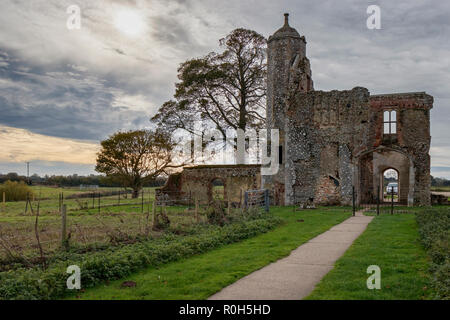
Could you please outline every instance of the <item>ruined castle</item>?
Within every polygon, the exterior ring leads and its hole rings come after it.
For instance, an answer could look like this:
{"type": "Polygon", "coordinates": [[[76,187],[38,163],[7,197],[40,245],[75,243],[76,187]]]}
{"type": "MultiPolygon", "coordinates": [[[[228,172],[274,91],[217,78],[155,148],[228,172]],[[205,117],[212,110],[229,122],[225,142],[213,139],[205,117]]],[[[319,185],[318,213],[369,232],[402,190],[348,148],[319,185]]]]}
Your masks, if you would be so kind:
{"type": "Polygon", "coordinates": [[[334,90],[327,92],[314,90],[310,63],[306,55],[306,39],[290,26],[286,13],[284,26],[274,33],[268,40],[267,129],[279,129],[280,141],[278,160],[281,167],[275,176],[262,176],[263,187],[273,190],[275,204],[284,205],[308,202],[327,205],[334,204],[351,204],[354,186],[358,203],[374,203],[383,186],[383,172],[389,168],[398,171],[399,189],[399,203],[411,205],[430,205],[430,110],[433,104],[433,97],[423,92],[371,95],[366,88],[358,87],[343,91],[334,90]]]}
{"type": "Polygon", "coordinates": [[[284,26],[274,33],[268,41],[267,116],[267,129],[278,129],[280,142],[275,161],[280,165],[276,175],[261,175],[260,165],[203,165],[185,168],[183,172],[172,175],[160,192],[170,198],[180,198],[195,191],[197,197],[211,200],[214,179],[221,179],[224,185],[224,197],[234,202],[242,203],[242,191],[264,188],[270,189],[274,205],[286,205],[309,203],[324,205],[350,205],[355,192],[357,204],[375,203],[383,190],[383,173],[389,168],[398,172],[398,199],[400,204],[415,205],[430,205],[430,110],[433,105],[433,97],[423,92],[371,95],[366,88],[358,87],[343,91],[334,90],[327,92],[314,90],[310,63],[306,55],[306,39],[290,26],[286,13],[284,26]]]}

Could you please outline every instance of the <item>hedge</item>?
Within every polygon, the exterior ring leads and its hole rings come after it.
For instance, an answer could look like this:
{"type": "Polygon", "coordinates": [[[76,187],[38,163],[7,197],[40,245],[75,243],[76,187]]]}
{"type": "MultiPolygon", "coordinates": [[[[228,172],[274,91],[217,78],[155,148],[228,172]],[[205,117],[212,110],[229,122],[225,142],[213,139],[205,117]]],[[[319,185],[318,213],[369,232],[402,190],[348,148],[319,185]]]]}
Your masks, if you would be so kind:
{"type": "Polygon", "coordinates": [[[435,299],[450,299],[450,250],[449,246],[450,232],[450,208],[438,208],[428,209],[418,213],[416,215],[421,241],[432,261],[432,264],[430,270],[433,276],[432,283],[435,294],[436,292],[435,299]]]}
{"type": "Polygon", "coordinates": [[[148,241],[125,246],[109,251],[96,252],[53,265],[48,270],[34,269],[19,269],[0,273],[0,299],[24,299],[28,300],[43,299],[53,299],[60,298],[74,291],[66,289],[66,281],[69,276],[66,272],[68,265],[77,264],[81,270],[81,282],[82,288],[92,287],[107,280],[119,279],[143,268],[153,266],[157,266],[193,255],[202,253],[220,246],[243,240],[268,231],[272,229],[282,221],[278,218],[268,217],[266,218],[229,224],[222,227],[213,226],[206,228],[204,232],[198,234],[181,237],[169,234],[161,239],[148,241]]]}

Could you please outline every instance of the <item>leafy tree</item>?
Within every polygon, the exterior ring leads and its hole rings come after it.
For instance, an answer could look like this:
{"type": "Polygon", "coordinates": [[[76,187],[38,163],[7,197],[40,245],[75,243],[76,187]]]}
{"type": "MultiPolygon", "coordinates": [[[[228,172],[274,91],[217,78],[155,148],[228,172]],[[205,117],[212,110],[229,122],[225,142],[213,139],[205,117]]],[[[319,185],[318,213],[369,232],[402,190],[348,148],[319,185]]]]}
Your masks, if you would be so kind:
{"type": "Polygon", "coordinates": [[[235,29],[227,37],[220,40],[220,45],[224,50],[220,53],[213,52],[203,57],[189,60],[181,64],[178,70],[178,77],[180,82],[176,84],[174,99],[164,103],[152,120],[160,128],[167,132],[173,132],[179,128],[193,134],[202,135],[195,127],[194,123],[201,120],[219,131],[224,139],[226,139],[226,129],[236,129],[263,128],[265,121],[265,104],[266,88],[265,84],[266,70],[266,38],[254,31],[243,29],[235,29]]]}
{"type": "Polygon", "coordinates": [[[170,168],[178,167],[181,165],[172,165],[172,151],[175,145],[169,134],[160,131],[142,130],[136,131],[118,132],[101,142],[102,148],[97,157],[96,171],[103,173],[121,182],[122,186],[132,188],[134,199],[138,196],[139,190],[147,183],[154,180],[160,175],[167,172],[170,168]]]}

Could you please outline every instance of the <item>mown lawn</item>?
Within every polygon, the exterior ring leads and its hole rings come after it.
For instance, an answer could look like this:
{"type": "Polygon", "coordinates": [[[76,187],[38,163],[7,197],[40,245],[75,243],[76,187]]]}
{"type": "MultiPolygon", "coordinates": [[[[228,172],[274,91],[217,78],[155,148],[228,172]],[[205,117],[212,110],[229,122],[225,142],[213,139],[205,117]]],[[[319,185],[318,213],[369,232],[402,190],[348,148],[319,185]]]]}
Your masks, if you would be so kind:
{"type": "Polygon", "coordinates": [[[412,300],[427,299],[430,295],[430,281],[428,273],[429,262],[424,249],[419,242],[418,228],[414,214],[397,214],[392,216],[383,214],[377,217],[371,222],[366,230],[336,263],[335,268],[326,275],[307,299],[346,299],[393,299],[397,300],[408,299],[412,300]],[[369,290],[366,284],[367,278],[371,275],[366,273],[369,265],[378,265],[381,270],[381,289],[369,290]]]}
{"type": "Polygon", "coordinates": [[[271,208],[274,214],[281,217],[285,220],[284,224],[272,231],[241,242],[225,246],[218,249],[177,262],[167,264],[159,268],[149,268],[118,281],[114,281],[76,294],[70,298],[77,299],[205,299],[216,292],[246,275],[260,268],[289,254],[291,250],[319,234],[324,232],[334,225],[340,223],[351,215],[351,209],[345,208],[322,208],[314,210],[307,210],[294,213],[291,208],[271,208]],[[136,287],[126,288],[121,288],[121,284],[125,281],[136,281],[136,287]]]}

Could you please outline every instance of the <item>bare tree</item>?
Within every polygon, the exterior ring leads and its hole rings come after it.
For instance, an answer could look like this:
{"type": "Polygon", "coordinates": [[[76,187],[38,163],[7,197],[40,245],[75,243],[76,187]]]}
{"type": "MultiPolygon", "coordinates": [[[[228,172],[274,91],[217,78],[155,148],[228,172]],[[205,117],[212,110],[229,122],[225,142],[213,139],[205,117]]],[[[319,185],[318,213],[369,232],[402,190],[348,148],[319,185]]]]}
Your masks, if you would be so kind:
{"type": "Polygon", "coordinates": [[[266,88],[265,84],[266,70],[266,38],[254,31],[243,29],[236,29],[225,38],[220,40],[220,45],[224,49],[222,53],[213,52],[204,57],[189,60],[181,64],[178,70],[178,77],[181,81],[177,83],[174,99],[163,104],[156,115],[151,120],[166,132],[172,132],[179,129],[195,134],[201,135],[193,123],[201,120],[220,132],[225,140],[227,129],[240,129],[244,130],[252,128],[258,129],[263,127],[265,122],[265,104],[266,88]]]}

